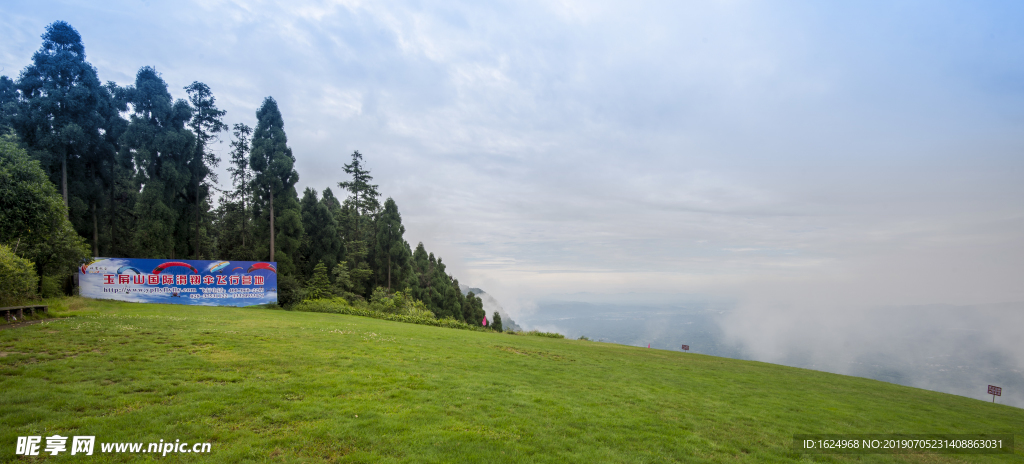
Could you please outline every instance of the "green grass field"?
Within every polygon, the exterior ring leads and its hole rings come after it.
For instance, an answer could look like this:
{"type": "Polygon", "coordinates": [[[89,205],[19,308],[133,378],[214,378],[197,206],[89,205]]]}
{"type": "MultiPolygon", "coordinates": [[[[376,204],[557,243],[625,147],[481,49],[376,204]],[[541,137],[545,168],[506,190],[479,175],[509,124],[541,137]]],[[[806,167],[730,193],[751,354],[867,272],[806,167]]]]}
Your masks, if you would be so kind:
{"type": "Polygon", "coordinates": [[[148,305],[72,299],[51,306],[67,317],[0,332],[0,461],[28,459],[57,462],[157,461],[176,462],[589,462],[597,463],[734,462],[1024,462],[1024,438],[1018,434],[1015,455],[801,455],[790,448],[794,433],[1020,433],[1024,428],[1024,409],[863,379],[755,362],[592,342],[467,331],[398,323],[361,317],[276,310],[148,305]],[[94,456],[15,457],[17,436],[96,435],[96,442],[212,442],[210,454],[102,454],[97,443],[94,456]]]}

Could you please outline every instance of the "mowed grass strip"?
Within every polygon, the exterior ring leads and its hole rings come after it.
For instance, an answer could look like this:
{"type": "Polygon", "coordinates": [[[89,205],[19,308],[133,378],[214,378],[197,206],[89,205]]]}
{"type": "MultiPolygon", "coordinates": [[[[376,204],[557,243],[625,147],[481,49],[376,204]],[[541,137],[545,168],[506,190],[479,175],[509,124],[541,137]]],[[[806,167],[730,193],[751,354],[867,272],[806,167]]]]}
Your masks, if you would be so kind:
{"type": "Polygon", "coordinates": [[[801,455],[790,448],[794,433],[1018,433],[1024,429],[1024,409],[869,380],[761,363],[602,343],[477,332],[390,322],[362,317],[262,309],[171,306],[71,299],[63,301],[68,317],[0,332],[0,460],[12,462],[18,435],[95,435],[98,442],[212,442],[211,454],[102,454],[98,448],[93,456],[38,457],[50,461],[125,462],[143,460],[183,462],[795,462],[1024,462],[1021,440],[1014,455],[801,455]]]}

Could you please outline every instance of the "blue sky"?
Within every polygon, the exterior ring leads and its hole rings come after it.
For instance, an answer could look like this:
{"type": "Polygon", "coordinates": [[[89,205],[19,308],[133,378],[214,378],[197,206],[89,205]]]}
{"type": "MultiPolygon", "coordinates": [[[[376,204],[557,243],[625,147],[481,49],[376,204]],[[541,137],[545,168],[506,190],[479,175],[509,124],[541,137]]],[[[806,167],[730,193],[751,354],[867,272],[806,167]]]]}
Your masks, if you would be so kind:
{"type": "Polygon", "coordinates": [[[419,241],[441,256],[461,282],[489,290],[515,314],[550,292],[699,294],[808,307],[859,305],[1024,301],[1024,55],[1024,4],[1017,2],[747,2],[395,2],[125,1],[91,2],[6,1],[0,7],[0,73],[14,77],[28,64],[46,24],[64,19],[78,29],[101,79],[129,85],[140,66],[155,66],[178,98],[194,79],[210,85],[229,123],[255,124],[255,109],[268,94],[278,100],[303,187],[338,189],[342,165],[356,148],[365,155],[382,192],[398,202],[412,245],[419,241]]]}

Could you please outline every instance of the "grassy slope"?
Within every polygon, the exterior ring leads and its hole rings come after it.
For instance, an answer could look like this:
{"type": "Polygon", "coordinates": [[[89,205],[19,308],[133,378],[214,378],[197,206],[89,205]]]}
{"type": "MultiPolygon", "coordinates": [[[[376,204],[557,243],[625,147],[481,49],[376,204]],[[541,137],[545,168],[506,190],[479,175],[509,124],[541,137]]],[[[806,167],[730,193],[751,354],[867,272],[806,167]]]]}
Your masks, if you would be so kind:
{"type": "MultiPolygon", "coordinates": [[[[1024,462],[1024,437],[1019,437],[1015,456],[800,456],[789,449],[793,433],[943,433],[1018,432],[1024,431],[1024,410],[870,380],[753,362],[590,342],[462,331],[397,323],[359,317],[260,309],[206,308],[74,300],[67,319],[0,332],[0,461],[12,460],[17,435],[96,435],[98,442],[213,441],[213,454],[158,457],[146,455],[93,455],[88,462],[145,458],[178,461],[245,462],[251,461],[424,462],[787,462],[804,460],[826,462],[1024,462]]],[[[65,455],[47,461],[83,460],[65,455]]]]}

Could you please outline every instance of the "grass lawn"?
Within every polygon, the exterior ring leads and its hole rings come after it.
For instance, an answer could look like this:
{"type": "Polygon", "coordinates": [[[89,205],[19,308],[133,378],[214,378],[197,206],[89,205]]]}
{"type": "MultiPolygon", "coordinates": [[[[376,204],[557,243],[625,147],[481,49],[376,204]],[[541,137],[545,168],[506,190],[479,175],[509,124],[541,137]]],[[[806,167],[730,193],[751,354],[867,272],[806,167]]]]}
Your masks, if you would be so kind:
{"type": "Polygon", "coordinates": [[[1024,462],[1024,409],[875,381],[762,363],[593,342],[477,332],[390,322],[362,317],[265,309],[185,307],[71,299],[57,303],[68,317],[0,332],[0,461],[98,462],[147,460],[173,462],[592,462],[1024,462]],[[802,455],[790,448],[794,433],[1018,433],[1015,455],[802,455]],[[17,436],[96,435],[94,456],[15,457],[17,436]],[[99,449],[102,442],[157,442],[162,441],[211,442],[210,454],[103,454],[99,449]]]}

